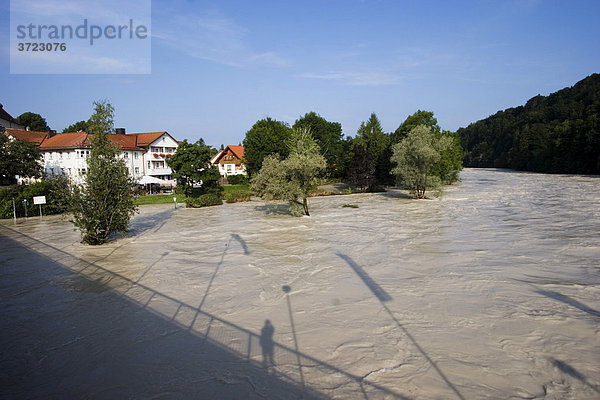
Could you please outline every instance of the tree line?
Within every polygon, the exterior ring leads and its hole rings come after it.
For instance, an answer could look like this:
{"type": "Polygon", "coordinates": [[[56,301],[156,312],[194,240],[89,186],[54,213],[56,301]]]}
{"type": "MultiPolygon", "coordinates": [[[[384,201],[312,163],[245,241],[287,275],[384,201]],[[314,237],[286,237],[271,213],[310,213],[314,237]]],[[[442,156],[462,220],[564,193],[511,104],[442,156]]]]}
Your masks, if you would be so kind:
{"type": "Polygon", "coordinates": [[[346,181],[360,190],[376,191],[387,185],[395,185],[397,177],[393,172],[396,163],[392,159],[394,147],[406,138],[411,130],[422,125],[437,140],[444,138],[445,144],[435,169],[442,183],[452,183],[458,179],[458,173],[462,167],[462,151],[458,136],[454,133],[440,129],[433,112],[419,110],[407,118],[394,132],[387,133],[383,131],[381,124],[376,114],[372,113],[368,119],[362,122],[354,137],[343,137],[341,123],[331,122],[314,112],[310,112],[295,121],[292,126],[284,122],[268,118],[257,121],[246,134],[243,142],[248,173],[252,177],[259,171],[265,158],[270,155],[276,154],[285,159],[291,150],[287,144],[294,131],[300,129],[308,129],[316,142],[321,154],[325,159],[325,176],[346,181]]]}
{"type": "Polygon", "coordinates": [[[553,173],[600,174],[600,74],[592,74],[571,87],[560,90],[547,96],[538,95],[532,98],[523,106],[506,109],[457,131],[464,150],[464,165],[470,167],[489,167],[553,173]]]}

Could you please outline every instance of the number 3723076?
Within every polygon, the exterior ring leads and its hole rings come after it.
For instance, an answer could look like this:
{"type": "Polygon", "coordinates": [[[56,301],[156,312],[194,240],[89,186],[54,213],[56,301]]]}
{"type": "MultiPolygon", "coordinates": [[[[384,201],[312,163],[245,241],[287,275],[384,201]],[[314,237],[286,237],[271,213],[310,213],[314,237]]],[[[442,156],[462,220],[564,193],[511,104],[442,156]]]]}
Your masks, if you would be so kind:
{"type": "Polygon", "coordinates": [[[49,43],[51,42],[46,43],[42,42],[43,43],[28,43],[18,42],[18,51],[35,51],[33,52],[40,51],[66,51],[67,47],[66,48],[66,43],[49,43]]]}

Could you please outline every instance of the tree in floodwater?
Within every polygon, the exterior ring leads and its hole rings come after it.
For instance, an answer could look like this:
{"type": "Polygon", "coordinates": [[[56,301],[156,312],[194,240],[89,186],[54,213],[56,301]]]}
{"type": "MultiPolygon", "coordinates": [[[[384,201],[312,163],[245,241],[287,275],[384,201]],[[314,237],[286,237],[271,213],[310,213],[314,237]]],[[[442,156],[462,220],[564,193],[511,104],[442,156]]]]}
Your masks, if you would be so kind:
{"type": "Polygon", "coordinates": [[[87,161],[88,168],[83,185],[72,185],[72,201],[73,223],[81,231],[83,242],[94,245],[105,243],[111,233],[127,232],[130,218],[135,212],[136,208],[133,202],[134,184],[128,173],[124,160],[119,155],[120,151],[111,141],[108,135],[113,128],[113,117],[114,109],[110,103],[105,100],[100,102],[94,102],[95,110],[88,123],[92,134],[90,141],[91,151],[87,161]]]}
{"type": "Polygon", "coordinates": [[[292,213],[296,215],[304,214],[310,216],[307,199],[311,191],[316,188],[319,176],[326,168],[326,160],[320,153],[319,146],[313,138],[309,129],[303,127],[292,130],[288,142],[289,156],[282,160],[278,154],[266,156],[260,170],[251,180],[252,190],[258,195],[267,200],[277,199],[289,201],[292,213]]]}
{"type": "Polygon", "coordinates": [[[442,183],[439,173],[439,165],[443,155],[453,144],[452,139],[447,136],[436,135],[431,128],[424,125],[419,125],[411,130],[404,139],[393,147],[393,154],[391,161],[397,165],[392,171],[405,190],[409,190],[416,198],[426,198],[425,191],[439,190],[442,183]]]}

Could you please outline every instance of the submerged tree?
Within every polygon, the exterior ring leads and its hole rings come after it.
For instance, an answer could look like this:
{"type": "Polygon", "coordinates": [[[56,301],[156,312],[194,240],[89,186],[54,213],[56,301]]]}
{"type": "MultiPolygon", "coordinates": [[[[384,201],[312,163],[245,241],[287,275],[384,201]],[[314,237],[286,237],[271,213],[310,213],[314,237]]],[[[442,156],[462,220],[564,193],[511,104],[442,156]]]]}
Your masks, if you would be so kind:
{"type": "Polygon", "coordinates": [[[74,184],[72,201],[73,223],[81,231],[83,242],[94,245],[105,243],[111,234],[121,232],[127,232],[130,218],[135,212],[136,208],[133,202],[134,182],[130,177],[123,159],[119,157],[119,150],[111,141],[108,135],[113,128],[113,118],[114,108],[107,100],[99,102],[94,102],[95,110],[88,123],[93,136],[90,140],[91,151],[87,161],[88,167],[83,186],[74,184]]]}
{"type": "Polygon", "coordinates": [[[425,198],[425,191],[438,190],[442,183],[439,173],[439,165],[443,153],[447,152],[453,145],[452,139],[447,136],[436,135],[431,128],[424,125],[419,125],[411,130],[404,139],[393,147],[393,154],[391,161],[397,165],[392,171],[404,188],[408,190],[418,198],[425,198]]]}
{"type": "Polygon", "coordinates": [[[278,154],[265,157],[260,170],[252,179],[251,184],[253,191],[266,200],[278,199],[289,201],[291,210],[296,215],[304,214],[310,216],[307,201],[309,195],[317,186],[319,174],[323,172],[326,167],[326,159],[320,154],[319,146],[313,138],[309,130],[305,128],[298,128],[292,130],[290,139],[288,141],[289,156],[282,160],[278,154]]]}

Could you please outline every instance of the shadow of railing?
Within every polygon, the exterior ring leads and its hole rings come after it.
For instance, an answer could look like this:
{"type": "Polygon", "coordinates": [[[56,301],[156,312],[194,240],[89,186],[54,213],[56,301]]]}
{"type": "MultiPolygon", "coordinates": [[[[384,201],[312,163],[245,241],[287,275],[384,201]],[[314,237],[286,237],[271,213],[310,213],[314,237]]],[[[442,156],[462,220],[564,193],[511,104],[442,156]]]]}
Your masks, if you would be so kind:
{"type": "Polygon", "coordinates": [[[595,385],[591,384],[586,377],[573,367],[566,362],[551,358],[552,364],[562,372],[580,381],[587,386],[593,390],[597,393],[600,393],[600,389],[595,385]]]}
{"type": "Polygon", "coordinates": [[[578,301],[566,295],[553,291],[538,289],[534,291],[539,294],[543,295],[547,297],[561,302],[576,308],[593,316],[599,318],[600,316],[600,311],[593,309],[578,301]]]}
{"type": "Polygon", "coordinates": [[[391,296],[372,279],[361,266],[354,262],[352,258],[344,254],[335,253],[349,265],[371,291],[380,302],[384,310],[388,313],[391,318],[410,340],[417,349],[459,399],[464,400],[464,398],[460,392],[452,382],[447,377],[439,367],[435,361],[431,359],[427,352],[424,350],[414,337],[400,321],[396,317],[393,312],[384,303],[391,300],[391,296]]]}
{"type": "MultiPolygon", "coordinates": [[[[102,285],[116,293],[124,299],[137,305],[169,322],[180,329],[199,337],[202,341],[226,350],[256,366],[262,366],[262,351],[260,343],[261,335],[207,312],[203,311],[200,307],[189,304],[105,268],[95,263],[91,263],[8,227],[0,226],[0,233],[26,247],[36,253],[48,258],[68,270],[80,274],[98,285],[102,285]]],[[[393,390],[368,380],[364,377],[347,372],[335,366],[281,344],[274,343],[273,359],[275,366],[271,372],[284,381],[324,394],[340,390],[347,393],[359,394],[366,399],[373,397],[389,397],[403,399],[410,399],[393,390]]]]}

